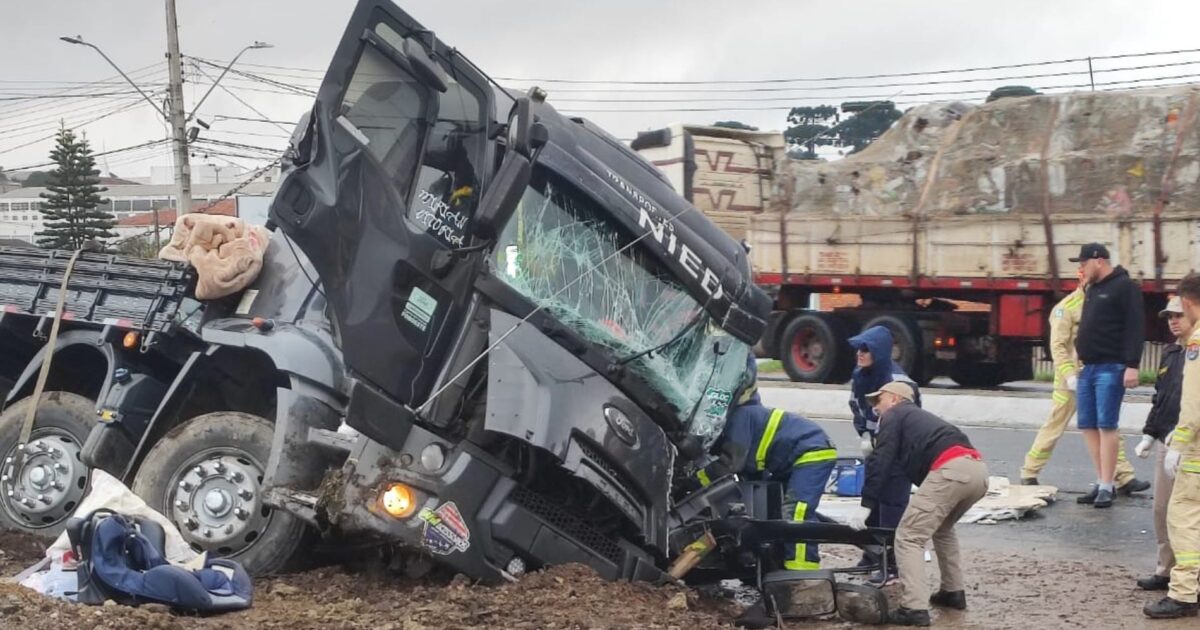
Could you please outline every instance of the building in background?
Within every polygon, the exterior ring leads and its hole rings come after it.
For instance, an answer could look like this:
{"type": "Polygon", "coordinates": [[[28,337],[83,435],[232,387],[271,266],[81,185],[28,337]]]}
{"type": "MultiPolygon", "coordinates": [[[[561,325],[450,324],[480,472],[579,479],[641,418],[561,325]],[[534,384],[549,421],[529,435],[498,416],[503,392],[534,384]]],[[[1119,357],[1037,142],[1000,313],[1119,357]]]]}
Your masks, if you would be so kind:
{"type": "MultiPolygon", "coordinates": [[[[143,231],[152,231],[154,210],[158,210],[160,229],[170,228],[175,222],[174,185],[141,185],[119,184],[109,186],[102,196],[109,200],[107,210],[113,214],[118,223],[117,233],[121,235],[126,219],[142,215],[135,223],[146,226],[143,231]]],[[[36,233],[43,229],[43,217],[40,211],[43,200],[39,195],[47,189],[38,187],[27,187],[0,194],[0,238],[13,238],[36,244],[36,233]]],[[[249,221],[261,224],[265,221],[265,209],[277,186],[277,181],[256,181],[247,184],[231,197],[233,203],[231,216],[240,216],[237,211],[240,199],[247,198],[249,221]]],[[[235,183],[193,183],[193,207],[198,210],[228,194],[235,183]]]]}

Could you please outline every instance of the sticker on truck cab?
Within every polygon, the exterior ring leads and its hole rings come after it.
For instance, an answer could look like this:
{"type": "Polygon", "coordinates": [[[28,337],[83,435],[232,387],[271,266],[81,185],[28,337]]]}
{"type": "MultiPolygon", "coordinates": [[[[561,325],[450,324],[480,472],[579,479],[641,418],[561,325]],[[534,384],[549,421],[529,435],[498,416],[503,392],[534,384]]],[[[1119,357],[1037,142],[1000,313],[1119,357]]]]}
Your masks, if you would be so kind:
{"type": "Polygon", "coordinates": [[[448,555],[456,551],[461,552],[467,551],[470,546],[470,531],[453,501],[444,503],[435,510],[423,508],[418,516],[424,522],[423,529],[423,546],[435,554],[442,555],[448,555]]]}
{"type": "Polygon", "coordinates": [[[408,301],[402,313],[402,318],[406,321],[422,331],[426,331],[436,309],[438,301],[420,288],[413,286],[408,301]]]}

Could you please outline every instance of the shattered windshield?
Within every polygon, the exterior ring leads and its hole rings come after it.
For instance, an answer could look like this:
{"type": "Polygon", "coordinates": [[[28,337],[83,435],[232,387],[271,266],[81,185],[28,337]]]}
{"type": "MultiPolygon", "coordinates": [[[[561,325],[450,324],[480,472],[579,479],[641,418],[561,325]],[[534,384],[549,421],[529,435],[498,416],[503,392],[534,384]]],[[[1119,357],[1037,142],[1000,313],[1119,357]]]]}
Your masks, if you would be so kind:
{"type": "Polygon", "coordinates": [[[594,202],[540,170],[501,235],[493,262],[496,275],[586,339],[614,351],[615,356],[630,359],[626,367],[659,391],[673,404],[680,419],[685,421],[696,412],[690,431],[710,443],[721,431],[732,394],[744,371],[750,347],[710,323],[710,316],[660,264],[636,246],[617,254],[632,239],[604,217],[594,202]],[[632,357],[656,348],[645,356],[632,357]]]}

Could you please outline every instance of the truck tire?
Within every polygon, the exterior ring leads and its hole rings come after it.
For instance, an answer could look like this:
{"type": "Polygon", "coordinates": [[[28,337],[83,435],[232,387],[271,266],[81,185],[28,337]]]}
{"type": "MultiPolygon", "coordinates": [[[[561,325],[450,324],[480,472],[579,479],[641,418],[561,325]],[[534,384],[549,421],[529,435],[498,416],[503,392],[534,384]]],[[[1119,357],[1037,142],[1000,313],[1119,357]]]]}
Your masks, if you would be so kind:
{"type": "Polygon", "coordinates": [[[785,371],[793,381],[811,383],[841,383],[848,379],[853,364],[847,341],[845,327],[840,320],[828,313],[806,313],[791,320],[780,337],[779,354],[785,371]]]}
{"type": "Polygon", "coordinates": [[[864,329],[876,326],[883,326],[889,329],[893,338],[892,360],[901,367],[908,376],[920,386],[925,386],[932,378],[932,372],[926,369],[927,362],[924,351],[920,329],[915,320],[902,316],[884,315],[871,320],[865,325],[864,329]]]}
{"type": "Polygon", "coordinates": [[[259,576],[281,572],[289,568],[311,538],[311,531],[304,522],[288,513],[268,507],[262,500],[261,484],[273,437],[273,425],[265,419],[245,413],[224,411],[206,414],[191,419],[174,428],[153,446],[137,471],[132,488],[147,504],[172,520],[192,549],[239,561],[250,575],[259,576]]]}
{"type": "Polygon", "coordinates": [[[28,397],[13,404],[0,415],[0,530],[9,529],[25,532],[42,538],[53,539],[64,529],[66,521],[89,490],[90,470],[81,460],[82,447],[96,422],[96,406],[94,401],[70,392],[52,391],[43,394],[26,454],[18,470],[14,457],[22,426],[33,397],[28,397]]]}
{"type": "Polygon", "coordinates": [[[998,364],[991,364],[978,363],[976,364],[956,364],[954,372],[949,376],[959,385],[965,387],[996,387],[1005,381],[1002,366],[998,364]]]}

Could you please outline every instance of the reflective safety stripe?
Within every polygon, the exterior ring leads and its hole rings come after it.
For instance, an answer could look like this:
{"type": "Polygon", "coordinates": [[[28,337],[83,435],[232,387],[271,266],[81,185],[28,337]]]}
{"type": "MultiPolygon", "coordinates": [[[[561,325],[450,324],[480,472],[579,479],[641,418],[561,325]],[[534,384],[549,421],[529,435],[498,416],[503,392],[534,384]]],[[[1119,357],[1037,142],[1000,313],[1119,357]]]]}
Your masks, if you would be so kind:
{"type": "Polygon", "coordinates": [[[836,460],[837,458],[837,453],[836,449],[825,449],[810,451],[803,454],[792,465],[797,466],[836,460]]]}
{"type": "MultiPolygon", "coordinates": [[[[812,562],[807,560],[807,543],[797,543],[795,547],[793,559],[784,562],[785,569],[790,570],[815,570],[820,568],[819,562],[812,562]]],[[[793,522],[804,522],[807,512],[807,505],[805,502],[797,501],[793,515],[793,522]]]]}
{"type": "Polygon", "coordinates": [[[1174,431],[1172,441],[1175,443],[1190,443],[1194,437],[1192,431],[1183,427],[1177,427],[1174,431]]]}
{"type": "Polygon", "coordinates": [[[770,445],[773,440],[784,413],[782,409],[775,409],[770,416],[765,431],[758,445],[755,459],[757,472],[765,470],[767,453],[770,445]]]}
{"type": "Polygon", "coordinates": [[[705,470],[701,469],[696,474],[697,477],[702,487],[706,487],[711,485],[711,480],[709,476],[705,470]]]}
{"type": "Polygon", "coordinates": [[[1175,560],[1177,565],[1186,567],[1195,566],[1200,566],[1200,552],[1175,552],[1175,560]]]}
{"type": "Polygon", "coordinates": [[[1047,459],[1051,457],[1051,452],[1047,451],[1043,451],[1034,449],[1029,449],[1028,456],[1034,459],[1047,459]]]}
{"type": "Polygon", "coordinates": [[[1065,362],[1057,368],[1057,372],[1061,375],[1065,376],[1069,376],[1074,370],[1075,366],[1073,362],[1065,362]]]}
{"type": "Polygon", "coordinates": [[[1069,297],[1062,305],[1067,309],[1073,309],[1081,305],[1084,300],[1083,296],[1075,296],[1073,297],[1069,297]]]}
{"type": "Polygon", "coordinates": [[[1064,404],[1068,403],[1070,400],[1070,394],[1066,392],[1055,391],[1052,395],[1052,399],[1055,403],[1064,404]]]}
{"type": "Polygon", "coordinates": [[[1182,462],[1181,461],[1180,470],[1184,472],[1195,473],[1200,473],[1200,460],[1187,460],[1182,462]]]}

